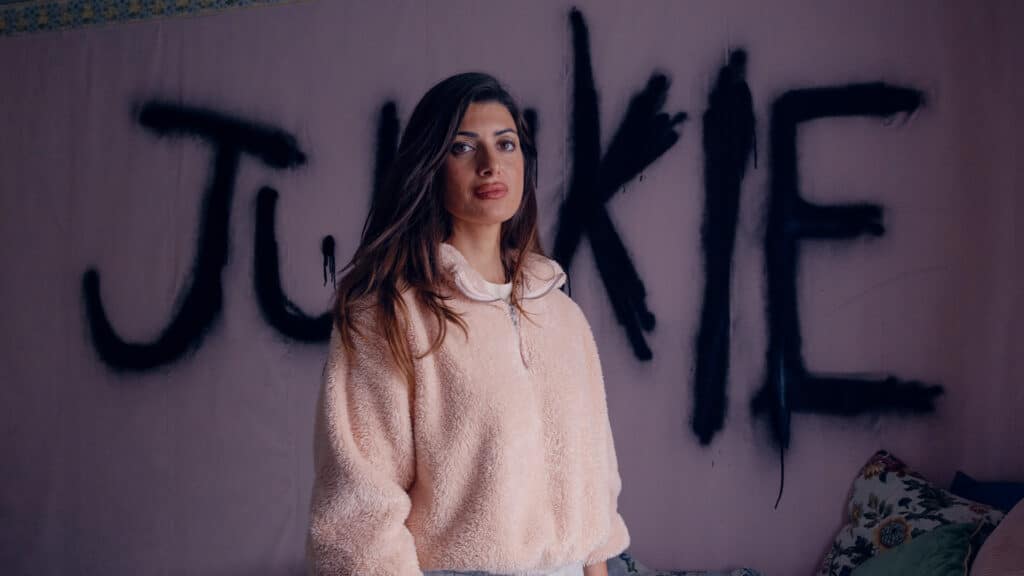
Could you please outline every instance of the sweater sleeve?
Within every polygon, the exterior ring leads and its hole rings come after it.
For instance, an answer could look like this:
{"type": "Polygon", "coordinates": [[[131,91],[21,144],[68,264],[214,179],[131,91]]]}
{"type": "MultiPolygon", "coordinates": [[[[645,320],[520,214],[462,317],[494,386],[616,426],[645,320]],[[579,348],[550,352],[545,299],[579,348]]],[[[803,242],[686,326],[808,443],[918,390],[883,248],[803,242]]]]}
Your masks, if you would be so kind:
{"type": "Polygon", "coordinates": [[[415,462],[409,387],[395,365],[388,361],[387,344],[382,338],[369,336],[371,330],[363,323],[365,335],[353,335],[357,347],[349,364],[337,327],[333,328],[317,406],[314,443],[315,477],[311,502],[311,514],[306,545],[310,575],[330,574],[334,576],[421,576],[413,537],[405,524],[412,506],[408,492],[415,477],[415,462]]]}
{"type": "Polygon", "coordinates": [[[595,340],[589,325],[586,325],[585,346],[588,356],[588,364],[591,377],[600,388],[599,399],[601,409],[599,412],[605,434],[604,446],[607,451],[608,473],[608,483],[609,529],[606,541],[588,554],[584,561],[584,565],[589,566],[615,557],[627,549],[630,543],[630,535],[618,508],[618,499],[622,486],[613,437],[607,410],[607,402],[602,370],[595,340]]]}

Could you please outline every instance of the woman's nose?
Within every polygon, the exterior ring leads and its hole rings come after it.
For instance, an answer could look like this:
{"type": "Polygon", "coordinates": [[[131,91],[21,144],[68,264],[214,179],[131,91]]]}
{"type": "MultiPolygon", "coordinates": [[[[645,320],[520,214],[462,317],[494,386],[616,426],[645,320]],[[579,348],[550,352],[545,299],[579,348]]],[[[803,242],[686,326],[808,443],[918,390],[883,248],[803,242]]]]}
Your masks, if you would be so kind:
{"type": "Polygon", "coordinates": [[[482,146],[479,148],[478,159],[478,173],[482,176],[490,175],[499,171],[499,165],[497,156],[493,150],[491,150],[486,146],[482,146]]]}

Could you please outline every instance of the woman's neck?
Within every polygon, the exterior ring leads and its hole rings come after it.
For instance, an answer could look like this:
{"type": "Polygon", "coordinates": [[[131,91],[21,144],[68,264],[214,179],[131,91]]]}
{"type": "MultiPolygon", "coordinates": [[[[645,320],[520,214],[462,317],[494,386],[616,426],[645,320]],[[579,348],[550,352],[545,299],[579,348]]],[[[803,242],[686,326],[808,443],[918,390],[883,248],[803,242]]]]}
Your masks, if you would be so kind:
{"type": "Polygon", "coordinates": [[[501,259],[500,240],[500,226],[494,231],[489,230],[476,233],[467,233],[463,231],[456,231],[445,241],[457,249],[477,272],[487,281],[498,284],[503,284],[507,282],[506,273],[501,259]]]}

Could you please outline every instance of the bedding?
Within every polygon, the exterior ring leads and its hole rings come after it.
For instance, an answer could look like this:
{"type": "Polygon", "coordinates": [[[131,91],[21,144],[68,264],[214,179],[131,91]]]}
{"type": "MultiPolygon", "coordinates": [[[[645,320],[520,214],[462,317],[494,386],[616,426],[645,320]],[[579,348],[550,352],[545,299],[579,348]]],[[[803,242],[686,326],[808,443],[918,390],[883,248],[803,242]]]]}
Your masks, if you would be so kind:
{"type": "Polygon", "coordinates": [[[976,480],[961,471],[957,471],[952,484],[950,491],[957,496],[989,505],[1005,512],[1010,510],[1020,501],[1024,498],[1024,483],[1014,482],[985,482],[976,480]]]}

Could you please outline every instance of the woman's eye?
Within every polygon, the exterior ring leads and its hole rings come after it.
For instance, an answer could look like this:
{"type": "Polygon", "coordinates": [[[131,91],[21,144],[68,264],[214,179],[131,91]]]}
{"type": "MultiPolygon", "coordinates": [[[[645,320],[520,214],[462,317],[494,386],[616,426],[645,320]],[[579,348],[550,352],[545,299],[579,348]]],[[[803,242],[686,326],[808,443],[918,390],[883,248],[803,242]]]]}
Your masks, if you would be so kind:
{"type": "Polygon", "coordinates": [[[472,150],[472,146],[465,142],[457,142],[452,145],[451,150],[452,154],[461,154],[472,150]]]}
{"type": "Polygon", "coordinates": [[[503,150],[510,152],[516,150],[516,143],[511,140],[506,140],[499,144],[503,150]]]}

